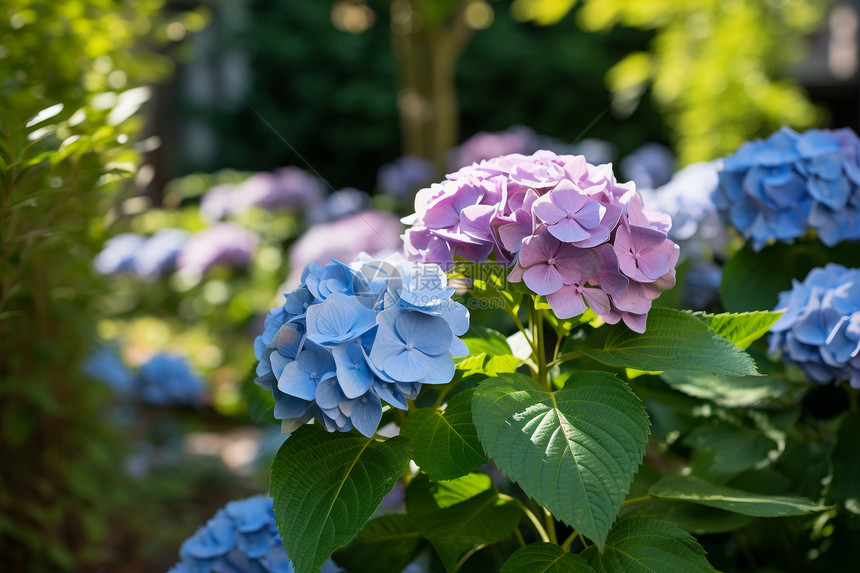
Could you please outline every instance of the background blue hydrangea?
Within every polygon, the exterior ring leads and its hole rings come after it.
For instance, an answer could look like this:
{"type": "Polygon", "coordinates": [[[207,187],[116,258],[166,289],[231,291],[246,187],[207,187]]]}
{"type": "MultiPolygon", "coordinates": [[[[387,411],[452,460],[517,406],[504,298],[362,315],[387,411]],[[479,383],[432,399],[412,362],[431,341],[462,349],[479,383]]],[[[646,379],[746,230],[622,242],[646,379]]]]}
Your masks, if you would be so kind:
{"type": "Polygon", "coordinates": [[[783,360],[787,363],[798,365],[812,381],[820,384],[847,381],[855,388],[860,388],[860,269],[850,269],[837,264],[829,264],[823,268],[812,269],[803,282],[794,281],[792,290],[781,292],[777,309],[788,309],[771,330],[770,346],[771,352],[781,351],[783,360]]]}
{"type": "Polygon", "coordinates": [[[860,141],[851,129],[825,130],[813,129],[800,134],[784,126],[768,138],[745,143],[732,155],[725,159],[714,201],[726,221],[752,242],[753,248],[759,250],[773,241],[791,243],[811,229],[815,230],[823,243],[832,246],[842,241],[860,239],[860,166],[858,160],[860,141]]]}
{"type": "Polygon", "coordinates": [[[188,405],[196,406],[201,404],[204,387],[200,380],[191,370],[187,362],[183,357],[164,354],[157,354],[141,366],[134,387],[134,396],[142,402],[155,406],[188,405]]]}
{"type": "MultiPolygon", "coordinates": [[[[203,526],[182,544],[180,551],[180,561],[168,573],[293,573],[294,569],[288,557],[275,523],[272,499],[267,496],[256,496],[244,500],[231,502],[221,509],[203,526]]],[[[321,573],[335,573],[341,570],[330,560],[321,568],[321,573]]]]}
{"type": "Polygon", "coordinates": [[[415,399],[423,384],[445,384],[454,376],[453,357],[468,354],[465,345],[458,337],[469,329],[469,315],[464,306],[450,299],[455,289],[448,287],[444,272],[436,265],[409,263],[397,254],[380,261],[361,256],[350,265],[334,262],[323,266],[312,263],[304,270],[300,287],[285,295],[285,303],[271,310],[265,322],[264,332],[255,340],[255,353],[259,362],[256,383],[273,393],[275,399],[274,416],[285,421],[285,430],[289,431],[314,418],[329,431],[350,431],[353,427],[366,436],[374,435],[381,419],[383,402],[403,410],[408,409],[407,399],[415,399]]]}

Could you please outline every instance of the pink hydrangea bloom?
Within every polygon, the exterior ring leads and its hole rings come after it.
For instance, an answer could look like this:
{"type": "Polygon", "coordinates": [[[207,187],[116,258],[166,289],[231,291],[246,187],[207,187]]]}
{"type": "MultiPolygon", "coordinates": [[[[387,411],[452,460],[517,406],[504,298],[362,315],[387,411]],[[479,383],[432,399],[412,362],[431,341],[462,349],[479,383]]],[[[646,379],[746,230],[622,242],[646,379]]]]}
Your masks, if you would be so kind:
{"type": "Polygon", "coordinates": [[[559,318],[575,317],[590,308],[610,324],[622,321],[637,332],[643,332],[652,301],[663,291],[674,286],[679,247],[666,237],[672,222],[667,214],[646,211],[632,183],[618,183],[610,165],[590,165],[583,156],[558,155],[545,150],[530,156],[515,154],[502,156],[465,167],[416,194],[415,213],[403,221],[411,226],[404,236],[405,250],[410,260],[436,263],[449,269],[456,258],[482,263],[490,259],[511,268],[509,281],[522,281],[535,293],[545,297],[559,318]]]}

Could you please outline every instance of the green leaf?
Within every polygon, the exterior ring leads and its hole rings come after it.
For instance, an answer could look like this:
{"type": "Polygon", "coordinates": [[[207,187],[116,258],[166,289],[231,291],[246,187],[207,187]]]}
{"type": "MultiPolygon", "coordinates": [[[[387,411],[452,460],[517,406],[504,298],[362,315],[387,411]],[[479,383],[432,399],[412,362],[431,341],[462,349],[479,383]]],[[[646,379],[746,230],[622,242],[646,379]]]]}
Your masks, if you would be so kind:
{"type": "Polygon", "coordinates": [[[772,517],[802,515],[827,509],[828,508],[805,498],[786,496],[768,496],[711,484],[692,476],[667,476],[652,486],[649,491],[650,495],[659,498],[690,502],[755,517],[772,517]]]}
{"type": "Polygon", "coordinates": [[[396,514],[383,516],[369,521],[349,545],[336,553],[335,560],[339,567],[345,568],[349,572],[361,573],[367,571],[369,562],[373,564],[373,573],[401,573],[413,558],[421,546],[423,539],[412,519],[406,515],[396,514]]]}
{"type": "Polygon", "coordinates": [[[426,474],[420,474],[413,479],[406,490],[405,499],[406,510],[409,515],[415,516],[427,513],[451,506],[471,498],[492,488],[493,484],[489,476],[479,473],[473,473],[453,480],[431,482],[426,474]]]}
{"type": "Polygon", "coordinates": [[[593,573],[594,569],[581,556],[569,553],[556,544],[548,543],[534,543],[519,549],[508,558],[501,568],[500,573],[593,573]]]}
{"type": "Polygon", "coordinates": [[[692,503],[659,499],[640,502],[626,507],[622,510],[622,516],[631,515],[649,516],[675,524],[683,530],[696,535],[729,532],[744,526],[751,522],[753,518],[743,515],[692,503]]]}
{"type": "Polygon", "coordinates": [[[467,333],[468,336],[461,337],[462,341],[466,344],[469,351],[469,356],[476,356],[483,353],[489,356],[508,355],[512,354],[511,348],[508,344],[506,337],[497,331],[476,325],[472,325],[467,333]]]}
{"type": "Polygon", "coordinates": [[[472,421],[471,404],[472,388],[460,392],[452,397],[444,411],[427,408],[420,409],[408,415],[401,429],[401,435],[410,440],[414,462],[435,481],[453,479],[467,474],[480,465],[487,462],[487,458],[483,451],[472,421]]]}
{"type": "Polygon", "coordinates": [[[270,489],[274,502],[276,522],[297,573],[311,573],[324,564],[334,550],[342,546],[360,531],[395,484],[407,466],[410,458],[406,438],[398,437],[381,442],[353,434],[329,433],[316,425],[304,426],[292,434],[281,447],[273,462],[270,489]]]}
{"type": "Polygon", "coordinates": [[[684,438],[683,443],[695,449],[691,460],[694,474],[706,475],[713,480],[720,476],[730,476],[752,468],[768,459],[770,452],[778,449],[778,444],[759,429],[750,427],[734,425],[726,422],[717,422],[699,426],[684,438]]]}
{"type": "Polygon", "coordinates": [[[610,366],[648,371],[680,370],[685,371],[700,371],[731,375],[757,375],[755,364],[750,356],[731,342],[721,337],[712,329],[688,313],[664,308],[653,308],[649,314],[646,331],[643,335],[632,332],[625,325],[603,326],[598,331],[605,331],[605,335],[582,345],[581,350],[585,355],[610,366]]]}
{"type": "Polygon", "coordinates": [[[643,405],[627,385],[609,373],[598,371],[580,371],[572,374],[561,391],[550,392],[522,374],[504,374],[480,383],[472,399],[473,418],[484,449],[503,472],[522,487],[525,492],[561,520],[590,538],[602,548],[611,525],[620,508],[634,474],[643,457],[648,436],[649,422],[643,405]]]}
{"type": "Polygon", "coordinates": [[[837,434],[836,444],[832,451],[831,457],[833,471],[828,496],[832,501],[841,502],[851,499],[860,500],[860,456],[858,456],[858,437],[860,437],[860,412],[854,412],[847,415],[842,421],[837,434]]]}
{"type": "Polygon", "coordinates": [[[581,554],[598,573],[689,573],[714,571],[707,560],[705,551],[692,536],[670,523],[651,518],[639,516],[629,516],[621,519],[613,528],[606,541],[605,550],[601,553],[596,545],[586,548],[581,554]]]}
{"type": "Polygon", "coordinates": [[[756,340],[768,332],[770,328],[782,315],[784,311],[775,312],[765,311],[753,311],[755,312],[713,314],[701,313],[693,313],[693,316],[705,323],[719,335],[734,343],[738,347],[745,349],[756,340]]]}
{"type": "Polygon", "coordinates": [[[458,504],[416,517],[416,522],[423,536],[427,538],[435,548],[447,570],[451,571],[455,570],[457,562],[464,553],[480,545],[496,543],[507,537],[517,526],[522,513],[519,505],[513,500],[500,498],[496,491],[491,489],[458,504]]]}
{"type": "Polygon", "coordinates": [[[764,400],[777,398],[785,394],[791,389],[792,385],[783,379],[766,376],[749,377],[718,375],[702,372],[691,372],[665,371],[659,376],[672,387],[691,396],[711,400],[727,407],[747,406],[764,400]]]}

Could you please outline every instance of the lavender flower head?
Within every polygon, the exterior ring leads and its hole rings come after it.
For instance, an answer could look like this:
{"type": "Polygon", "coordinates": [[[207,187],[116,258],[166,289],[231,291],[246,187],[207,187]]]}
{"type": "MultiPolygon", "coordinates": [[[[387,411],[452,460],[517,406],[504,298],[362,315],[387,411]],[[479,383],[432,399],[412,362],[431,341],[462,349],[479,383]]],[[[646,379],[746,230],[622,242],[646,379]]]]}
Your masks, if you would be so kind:
{"type": "Polygon", "coordinates": [[[145,241],[136,254],[133,263],[134,270],[137,275],[147,281],[153,281],[167,274],[175,269],[178,256],[188,241],[190,235],[186,230],[171,228],[166,228],[160,230],[145,241]]]}
{"type": "Polygon", "coordinates": [[[290,431],[313,419],[329,431],[349,432],[353,427],[368,438],[375,434],[382,416],[383,403],[404,410],[408,408],[407,400],[416,398],[423,384],[445,384],[455,375],[453,357],[467,354],[466,346],[459,338],[469,327],[469,312],[461,305],[450,299],[454,289],[447,286],[445,274],[437,265],[408,263],[397,253],[383,260],[375,260],[364,254],[348,265],[336,261],[323,266],[312,263],[305,268],[300,286],[286,295],[285,304],[273,308],[266,319],[264,331],[254,342],[255,354],[259,361],[256,383],[273,393],[275,400],[274,416],[284,421],[284,430],[290,431]]]}
{"type": "Polygon", "coordinates": [[[453,168],[458,169],[498,156],[510,154],[521,154],[532,153],[535,149],[535,133],[530,129],[523,126],[513,126],[507,130],[499,132],[479,132],[468,139],[450,152],[450,162],[453,168]]]}
{"type": "Polygon", "coordinates": [[[109,275],[133,272],[135,256],[147,239],[142,236],[130,233],[123,233],[114,236],[108,240],[103,250],[95,257],[94,264],[96,269],[100,274],[109,275]]]}
{"type": "MultiPolygon", "coordinates": [[[[239,573],[293,573],[294,570],[276,526],[272,500],[267,496],[256,496],[244,500],[231,502],[221,509],[203,526],[182,544],[180,551],[180,561],[168,573],[208,573],[212,572],[239,573]]],[[[340,570],[331,560],[322,566],[322,573],[333,573],[340,570]]]]}
{"type": "Polygon", "coordinates": [[[673,154],[669,149],[659,143],[646,143],[634,151],[622,160],[620,166],[622,173],[640,188],[652,188],[659,187],[669,182],[675,170],[675,163],[673,154]]]}
{"type": "Polygon", "coordinates": [[[240,268],[249,266],[252,260],[253,254],[259,242],[258,238],[254,233],[235,224],[226,222],[216,224],[193,235],[179,255],[177,264],[181,274],[191,278],[200,277],[209,269],[216,264],[222,264],[234,268],[240,268]]]}
{"type": "Polygon", "coordinates": [[[141,366],[134,387],[134,395],[143,402],[155,406],[191,405],[195,406],[201,404],[204,388],[200,380],[192,371],[184,358],[166,354],[157,354],[141,366]]]}
{"type": "Polygon", "coordinates": [[[292,289],[299,285],[303,269],[311,263],[325,264],[332,260],[352,260],[362,252],[378,258],[396,252],[401,252],[403,243],[400,236],[404,228],[396,217],[388,213],[369,210],[331,222],[310,227],[291,247],[289,258],[291,272],[286,282],[287,288],[292,289]]]}
{"type": "Polygon", "coordinates": [[[370,197],[366,192],[353,188],[344,188],[330,194],[325,200],[310,207],[306,213],[308,223],[317,224],[337,220],[360,212],[368,208],[370,204],[370,197]]]}
{"type": "Polygon", "coordinates": [[[631,329],[642,333],[652,301],[664,290],[674,286],[679,249],[667,236],[672,224],[668,215],[643,210],[641,197],[636,193],[633,183],[617,183],[610,165],[591,166],[582,156],[560,156],[548,151],[539,151],[532,156],[506,155],[462,169],[417,194],[415,203],[416,213],[403,221],[413,226],[404,234],[405,250],[410,260],[436,263],[449,269],[456,257],[483,264],[491,255],[497,263],[512,267],[507,279],[522,282],[536,294],[545,296],[559,319],[577,316],[589,308],[609,323],[625,322],[631,329]]]}
{"type": "Polygon", "coordinates": [[[793,288],[780,294],[777,309],[788,309],[771,329],[770,342],[770,352],[781,351],[784,362],[799,366],[810,380],[818,384],[848,381],[853,388],[860,388],[860,269],[850,269],[837,264],[829,264],[822,268],[813,269],[802,282],[793,281],[793,288]]]}
{"type": "Polygon", "coordinates": [[[411,198],[417,191],[433,182],[438,176],[438,170],[434,164],[426,159],[415,156],[405,155],[390,163],[383,165],[377,172],[377,187],[385,193],[400,200],[411,198]]]}
{"type": "Polygon", "coordinates": [[[255,207],[270,210],[278,210],[289,209],[304,210],[322,201],[326,193],[326,187],[320,179],[297,167],[289,166],[270,172],[261,172],[253,174],[240,184],[232,186],[223,185],[214,187],[202,198],[200,209],[205,219],[211,221],[218,221],[229,215],[239,214],[255,207]]]}
{"type": "Polygon", "coordinates": [[[752,243],[753,248],[758,251],[771,242],[791,243],[812,228],[824,244],[832,246],[842,241],[860,239],[860,168],[858,162],[860,143],[856,134],[849,129],[829,130],[814,129],[800,134],[784,126],[766,139],[745,143],[732,155],[725,159],[714,201],[724,219],[752,243]]]}

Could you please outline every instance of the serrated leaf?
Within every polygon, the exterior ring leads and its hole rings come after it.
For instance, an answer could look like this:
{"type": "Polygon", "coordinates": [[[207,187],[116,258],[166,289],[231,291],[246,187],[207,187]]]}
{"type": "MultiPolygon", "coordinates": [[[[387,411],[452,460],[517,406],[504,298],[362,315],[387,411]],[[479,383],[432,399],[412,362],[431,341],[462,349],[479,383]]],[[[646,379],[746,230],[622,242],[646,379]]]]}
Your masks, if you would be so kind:
{"type": "Polygon", "coordinates": [[[645,334],[636,334],[622,324],[600,327],[605,334],[589,341],[580,348],[583,354],[605,364],[621,368],[632,368],[645,371],[663,371],[667,370],[698,371],[732,375],[757,375],[755,364],[748,354],[718,334],[705,324],[688,313],[664,308],[653,308],[649,314],[645,334]]]}
{"type": "Polygon", "coordinates": [[[455,505],[493,488],[493,484],[489,476],[479,473],[473,473],[453,480],[431,481],[426,474],[420,474],[413,479],[406,490],[405,497],[405,503],[408,515],[415,516],[424,514],[455,505]]]}
{"type": "Polygon", "coordinates": [[[410,458],[406,438],[398,437],[381,442],[353,434],[329,433],[317,426],[307,424],[292,434],[281,447],[273,461],[270,489],[274,502],[276,523],[297,573],[311,573],[324,564],[334,550],[344,545],[361,530],[393,487],[407,466],[410,458]]]}
{"type": "Polygon", "coordinates": [[[374,573],[401,573],[413,558],[423,543],[423,538],[410,517],[400,514],[394,514],[376,518],[368,522],[355,538],[352,543],[335,555],[335,561],[339,567],[346,569],[348,573],[362,573],[368,570],[368,564],[372,562],[374,573]]]}
{"type": "Polygon", "coordinates": [[[718,375],[702,372],[691,372],[665,371],[659,375],[664,381],[672,387],[691,396],[711,400],[727,407],[747,406],[768,399],[774,399],[783,395],[791,389],[791,384],[783,379],[766,376],[749,377],[718,375]]]}
{"type": "Polygon", "coordinates": [[[534,543],[519,549],[508,558],[500,569],[500,573],[593,573],[594,570],[585,559],[578,555],[567,552],[558,545],[550,543],[534,543]]]}
{"type": "Polygon", "coordinates": [[[827,509],[828,508],[805,498],[789,496],[768,496],[711,484],[692,476],[667,476],[659,481],[650,488],[649,494],[659,498],[690,502],[754,517],[772,517],[802,515],[827,509]]]}
{"type": "Polygon", "coordinates": [[[649,516],[672,523],[684,530],[694,535],[729,532],[744,526],[751,522],[753,518],[735,513],[692,503],[677,501],[655,499],[639,502],[624,508],[621,514],[623,516],[632,515],[649,516]]]}
{"type": "Polygon", "coordinates": [[[752,468],[768,459],[770,452],[778,449],[778,444],[759,429],[745,426],[738,426],[723,422],[716,422],[708,425],[700,425],[684,438],[683,443],[694,448],[692,459],[693,472],[698,475],[704,475],[713,480],[723,476],[730,476],[752,468]]]}
{"type": "Polygon", "coordinates": [[[469,351],[469,356],[475,356],[483,353],[489,356],[506,355],[511,355],[512,353],[507,341],[506,337],[497,331],[476,325],[472,325],[466,335],[460,339],[466,344],[469,351]]]}
{"type": "Polygon", "coordinates": [[[561,391],[550,392],[522,374],[504,374],[480,383],[472,398],[473,419],[484,449],[507,476],[518,483],[526,493],[555,516],[591,539],[601,548],[642,458],[648,437],[649,423],[644,407],[629,387],[610,373],[598,371],[581,371],[572,374],[561,391]]]}
{"type": "Polygon", "coordinates": [[[767,311],[752,311],[754,312],[713,314],[703,313],[693,313],[694,317],[706,324],[722,337],[732,342],[737,346],[744,349],[769,331],[770,327],[781,317],[784,311],[775,312],[767,311]]]}
{"type": "Polygon", "coordinates": [[[517,526],[522,513],[519,505],[513,500],[500,498],[496,491],[490,490],[452,506],[419,516],[415,518],[422,535],[431,542],[448,571],[454,571],[458,560],[463,554],[479,545],[496,543],[508,536],[517,526]]]}
{"type": "Polygon", "coordinates": [[[860,500],[860,456],[858,456],[858,437],[860,437],[860,413],[854,412],[847,415],[842,421],[837,434],[836,444],[831,453],[832,467],[832,478],[828,494],[828,498],[836,502],[843,502],[850,499],[860,500]]]}
{"type": "Polygon", "coordinates": [[[487,461],[472,421],[471,404],[472,388],[458,393],[450,399],[444,412],[437,409],[425,408],[417,410],[408,415],[401,429],[400,435],[410,440],[414,462],[435,481],[453,479],[467,474],[487,461]]]}
{"type": "Polygon", "coordinates": [[[604,551],[601,553],[596,546],[587,547],[581,554],[598,573],[682,573],[709,572],[714,570],[707,561],[706,552],[691,535],[670,523],[652,518],[639,516],[631,516],[620,519],[607,538],[604,551]]]}

